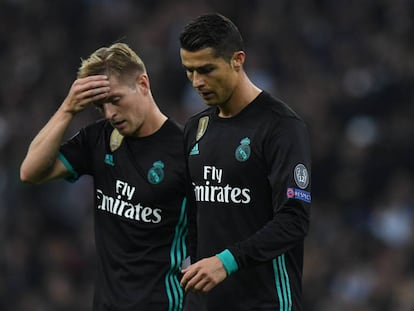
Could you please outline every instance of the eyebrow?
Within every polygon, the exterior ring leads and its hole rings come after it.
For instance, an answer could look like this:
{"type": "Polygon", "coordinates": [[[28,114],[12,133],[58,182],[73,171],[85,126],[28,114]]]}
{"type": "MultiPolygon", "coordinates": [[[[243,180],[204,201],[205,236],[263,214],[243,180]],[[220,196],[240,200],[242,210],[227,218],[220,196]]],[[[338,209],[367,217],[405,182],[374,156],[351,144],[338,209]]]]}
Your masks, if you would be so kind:
{"type": "Polygon", "coordinates": [[[188,66],[182,65],[184,69],[188,70],[189,71],[197,71],[201,69],[206,69],[213,68],[217,67],[215,65],[211,63],[206,63],[208,64],[205,64],[201,66],[188,66]]]}

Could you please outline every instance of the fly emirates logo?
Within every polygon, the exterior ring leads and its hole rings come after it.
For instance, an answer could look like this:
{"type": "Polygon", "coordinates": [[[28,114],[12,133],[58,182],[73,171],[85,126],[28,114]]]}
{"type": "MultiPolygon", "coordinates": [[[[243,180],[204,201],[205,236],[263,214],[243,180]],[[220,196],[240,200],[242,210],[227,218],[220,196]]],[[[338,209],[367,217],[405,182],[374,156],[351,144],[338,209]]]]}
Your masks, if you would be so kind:
{"type": "Polygon", "coordinates": [[[97,208],[129,219],[147,223],[158,223],[162,220],[161,215],[161,209],[157,208],[146,207],[140,204],[134,204],[129,201],[131,201],[136,190],[134,186],[130,186],[127,182],[116,180],[115,184],[116,198],[106,195],[102,190],[98,189],[96,190],[97,200],[97,208]]]}
{"type": "Polygon", "coordinates": [[[202,185],[198,185],[193,183],[195,194],[196,201],[207,202],[232,203],[246,204],[250,203],[251,199],[250,194],[250,189],[246,188],[232,187],[230,184],[222,185],[223,169],[220,169],[213,166],[204,166],[203,171],[203,180],[206,182],[202,185]]]}

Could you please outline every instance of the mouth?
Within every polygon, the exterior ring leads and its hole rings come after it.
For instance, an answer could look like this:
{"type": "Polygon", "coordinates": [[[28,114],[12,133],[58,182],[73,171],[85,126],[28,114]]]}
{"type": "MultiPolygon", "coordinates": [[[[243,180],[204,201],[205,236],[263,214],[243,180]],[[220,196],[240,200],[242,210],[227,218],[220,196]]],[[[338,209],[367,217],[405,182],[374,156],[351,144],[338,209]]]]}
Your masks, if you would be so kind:
{"type": "Polygon", "coordinates": [[[207,100],[211,99],[214,95],[214,93],[209,91],[199,91],[200,96],[205,100],[207,100]]]}
{"type": "Polygon", "coordinates": [[[120,121],[111,121],[111,123],[114,128],[121,129],[125,127],[126,125],[126,121],[124,120],[120,121]]]}

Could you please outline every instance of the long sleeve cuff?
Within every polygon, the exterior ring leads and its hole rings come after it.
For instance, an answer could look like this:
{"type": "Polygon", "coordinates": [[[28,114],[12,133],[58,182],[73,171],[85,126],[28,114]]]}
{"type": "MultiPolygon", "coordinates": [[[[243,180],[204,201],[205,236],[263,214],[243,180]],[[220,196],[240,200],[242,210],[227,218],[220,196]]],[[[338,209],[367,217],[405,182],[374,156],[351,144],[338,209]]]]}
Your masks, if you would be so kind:
{"type": "Polygon", "coordinates": [[[230,275],[238,270],[238,265],[232,253],[227,249],[216,255],[221,261],[227,273],[227,275],[230,275]]]}

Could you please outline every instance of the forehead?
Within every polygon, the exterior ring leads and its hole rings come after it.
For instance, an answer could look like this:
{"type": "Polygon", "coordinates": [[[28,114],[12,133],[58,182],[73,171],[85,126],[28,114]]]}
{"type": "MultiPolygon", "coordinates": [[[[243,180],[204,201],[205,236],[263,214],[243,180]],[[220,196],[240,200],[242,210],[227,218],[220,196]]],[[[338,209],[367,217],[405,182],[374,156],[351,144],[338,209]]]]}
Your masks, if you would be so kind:
{"type": "Polygon", "coordinates": [[[181,48],[180,53],[182,64],[187,68],[196,68],[211,64],[217,64],[226,61],[221,57],[217,57],[214,52],[214,49],[210,48],[201,49],[197,51],[189,51],[181,48]]]}
{"type": "Polygon", "coordinates": [[[121,77],[117,75],[111,74],[108,78],[110,84],[111,92],[111,93],[116,90],[118,91],[131,86],[131,82],[128,77],[121,77]]]}
{"type": "Polygon", "coordinates": [[[109,81],[109,85],[110,89],[108,94],[107,99],[110,98],[117,96],[122,96],[122,95],[127,93],[130,88],[127,83],[122,80],[121,78],[116,75],[109,75],[108,79],[109,81]]]}
{"type": "Polygon", "coordinates": [[[119,76],[114,74],[110,74],[108,77],[109,82],[111,87],[114,87],[119,86],[123,84],[122,81],[119,76]]]}

